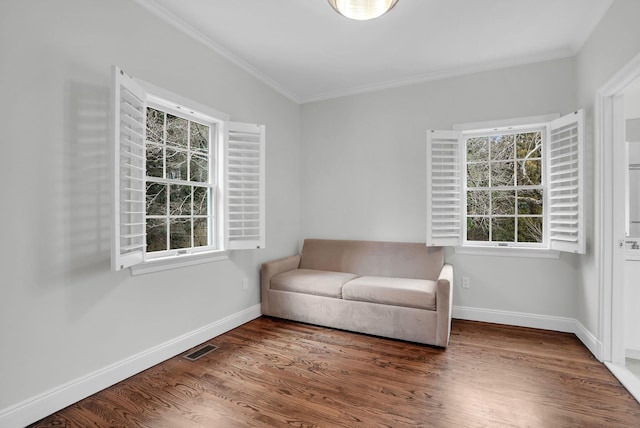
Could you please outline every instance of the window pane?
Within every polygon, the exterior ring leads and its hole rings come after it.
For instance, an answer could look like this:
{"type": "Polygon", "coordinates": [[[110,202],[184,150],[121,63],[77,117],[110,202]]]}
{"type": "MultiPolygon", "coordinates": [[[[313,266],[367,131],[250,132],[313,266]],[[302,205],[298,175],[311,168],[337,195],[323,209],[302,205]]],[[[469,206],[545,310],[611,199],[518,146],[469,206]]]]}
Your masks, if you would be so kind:
{"type": "Polygon", "coordinates": [[[489,196],[490,195],[489,191],[467,191],[467,213],[470,215],[485,215],[489,214],[490,199],[489,196]]]}
{"type": "Polygon", "coordinates": [[[497,135],[489,137],[490,148],[491,152],[491,160],[509,160],[514,158],[514,135],[497,135]]]}
{"type": "Polygon", "coordinates": [[[167,224],[165,219],[146,219],[147,247],[147,251],[150,252],[167,250],[167,224]]]}
{"type": "Polygon", "coordinates": [[[489,217],[467,217],[467,240],[472,241],[489,241],[489,217]]]}
{"type": "Polygon", "coordinates": [[[527,161],[518,161],[517,174],[518,185],[522,186],[529,185],[538,185],[542,184],[542,160],[529,160],[527,161]]]}
{"type": "Polygon", "coordinates": [[[208,160],[206,155],[198,154],[192,154],[191,157],[190,169],[191,181],[202,182],[207,182],[209,173],[208,168],[208,160]]]}
{"type": "Polygon", "coordinates": [[[209,127],[195,122],[191,122],[190,137],[191,149],[204,152],[208,152],[209,140],[209,127]]]}
{"type": "Polygon", "coordinates": [[[167,179],[188,180],[187,169],[187,152],[168,148],[166,150],[166,157],[167,179]]]}
{"type": "Polygon", "coordinates": [[[188,124],[187,120],[167,113],[166,119],[167,137],[167,144],[170,144],[185,148],[187,148],[188,124]]]}
{"type": "Polygon", "coordinates": [[[511,215],[515,214],[515,205],[516,198],[515,191],[495,191],[491,193],[492,197],[492,208],[491,213],[494,215],[511,215]]]}
{"type": "Polygon", "coordinates": [[[542,137],[541,132],[533,132],[529,133],[518,134],[515,136],[517,159],[541,158],[542,137]]]}
{"type": "Polygon", "coordinates": [[[477,137],[475,138],[469,138],[466,140],[467,152],[467,162],[484,161],[489,161],[488,140],[486,137],[477,137]]]}
{"type": "Polygon", "coordinates": [[[541,243],[543,234],[542,217],[518,217],[518,242],[526,242],[541,243]]]}
{"type": "Polygon", "coordinates": [[[171,218],[170,221],[170,249],[191,248],[191,234],[192,220],[189,218],[186,219],[182,218],[171,218]]]}
{"type": "Polygon", "coordinates": [[[496,242],[515,242],[515,218],[493,218],[492,221],[491,241],[496,242]]]}
{"type": "Polygon", "coordinates": [[[541,215],[543,212],[543,190],[519,190],[518,193],[518,214],[537,214],[541,215]]]}
{"type": "Polygon", "coordinates": [[[491,162],[491,186],[514,186],[514,162],[491,162]]]}
{"type": "Polygon", "coordinates": [[[163,112],[149,107],[147,110],[147,133],[146,140],[157,143],[164,143],[164,119],[165,113],[163,112]]]}
{"type": "Polygon", "coordinates": [[[208,219],[204,218],[198,218],[194,220],[194,246],[204,246],[208,245],[208,219]]]}
{"type": "Polygon", "coordinates": [[[512,243],[518,242],[529,243],[542,243],[544,222],[543,217],[544,209],[542,145],[544,134],[539,130],[535,130],[476,137],[470,136],[465,139],[467,153],[466,164],[467,240],[512,243]],[[520,190],[521,186],[527,186],[527,190],[520,190]]]}
{"type": "Polygon", "coordinates": [[[156,177],[163,178],[163,151],[162,147],[157,146],[153,145],[147,145],[146,152],[146,175],[149,177],[156,177]]]}
{"type": "Polygon", "coordinates": [[[146,222],[148,241],[147,251],[153,252],[192,248],[212,245],[211,237],[214,233],[213,190],[210,185],[215,176],[216,160],[215,146],[212,135],[216,125],[206,125],[157,109],[147,107],[147,115],[146,176],[148,180],[146,191],[146,222]]]}
{"type": "Polygon", "coordinates": [[[489,163],[481,163],[477,164],[467,164],[467,187],[489,187],[489,163]]]}
{"type": "Polygon", "coordinates": [[[191,215],[192,188],[191,186],[177,185],[170,185],[170,205],[169,209],[170,215],[191,215]]]}
{"type": "Polygon", "coordinates": [[[202,187],[194,187],[193,200],[194,198],[193,211],[193,215],[208,215],[208,188],[202,187]]]}
{"type": "Polygon", "coordinates": [[[163,216],[167,215],[166,198],[166,185],[152,182],[148,182],[146,186],[146,214],[149,216],[153,216],[158,215],[163,216]]]}

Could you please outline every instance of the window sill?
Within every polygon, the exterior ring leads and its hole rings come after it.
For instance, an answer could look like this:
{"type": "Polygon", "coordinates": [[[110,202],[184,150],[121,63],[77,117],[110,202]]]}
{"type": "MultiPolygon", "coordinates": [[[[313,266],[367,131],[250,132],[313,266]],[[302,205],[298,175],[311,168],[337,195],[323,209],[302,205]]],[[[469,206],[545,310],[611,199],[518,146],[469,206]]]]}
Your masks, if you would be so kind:
{"type": "Polygon", "coordinates": [[[188,254],[148,260],[141,264],[131,267],[131,275],[133,276],[156,272],[184,267],[218,261],[227,260],[228,258],[228,251],[222,250],[217,250],[196,254],[188,254]]]}
{"type": "Polygon", "coordinates": [[[538,258],[545,259],[560,259],[560,251],[542,248],[494,247],[468,246],[458,246],[454,248],[455,254],[466,255],[491,256],[508,257],[538,258]]]}

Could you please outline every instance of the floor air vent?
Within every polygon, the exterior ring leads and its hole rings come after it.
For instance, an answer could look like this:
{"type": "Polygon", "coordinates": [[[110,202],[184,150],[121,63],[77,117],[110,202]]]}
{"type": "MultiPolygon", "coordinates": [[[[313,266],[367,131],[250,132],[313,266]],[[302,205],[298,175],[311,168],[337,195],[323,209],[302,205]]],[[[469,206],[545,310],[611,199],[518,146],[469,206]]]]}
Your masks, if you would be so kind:
{"type": "Polygon", "coordinates": [[[206,344],[198,349],[184,356],[184,358],[191,361],[195,361],[202,357],[203,356],[217,349],[218,349],[218,347],[210,344],[206,344]]]}

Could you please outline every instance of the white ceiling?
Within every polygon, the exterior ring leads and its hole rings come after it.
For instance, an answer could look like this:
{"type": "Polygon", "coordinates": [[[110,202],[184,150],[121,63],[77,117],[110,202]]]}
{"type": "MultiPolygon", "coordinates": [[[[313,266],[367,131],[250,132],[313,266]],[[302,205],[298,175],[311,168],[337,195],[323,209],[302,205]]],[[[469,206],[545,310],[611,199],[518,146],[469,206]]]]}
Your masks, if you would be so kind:
{"type": "Polygon", "coordinates": [[[338,15],[325,0],[135,0],[140,4],[207,45],[296,102],[302,103],[467,73],[572,56],[579,50],[611,4],[613,0],[401,0],[388,14],[371,21],[352,21],[338,15]]]}

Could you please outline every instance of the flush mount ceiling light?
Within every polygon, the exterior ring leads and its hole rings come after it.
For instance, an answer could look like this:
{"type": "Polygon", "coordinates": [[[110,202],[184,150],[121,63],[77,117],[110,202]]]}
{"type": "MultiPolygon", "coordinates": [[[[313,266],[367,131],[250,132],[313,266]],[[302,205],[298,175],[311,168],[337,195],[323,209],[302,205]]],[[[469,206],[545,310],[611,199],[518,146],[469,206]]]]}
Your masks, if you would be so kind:
{"type": "Polygon", "coordinates": [[[340,14],[348,18],[356,20],[368,20],[376,18],[384,14],[394,7],[398,0],[328,0],[331,6],[340,14]]]}

